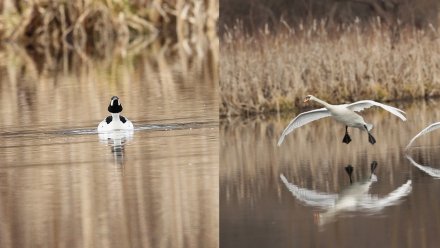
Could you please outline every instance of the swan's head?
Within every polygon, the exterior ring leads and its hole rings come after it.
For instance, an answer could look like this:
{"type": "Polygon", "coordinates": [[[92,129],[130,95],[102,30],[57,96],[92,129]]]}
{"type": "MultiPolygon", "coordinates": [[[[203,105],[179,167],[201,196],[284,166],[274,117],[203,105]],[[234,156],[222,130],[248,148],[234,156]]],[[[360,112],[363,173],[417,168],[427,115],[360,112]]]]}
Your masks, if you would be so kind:
{"type": "Polygon", "coordinates": [[[311,95],[307,95],[304,100],[304,104],[305,103],[309,101],[314,99],[311,99],[314,97],[311,95]]]}
{"type": "Polygon", "coordinates": [[[117,96],[113,96],[111,99],[110,103],[108,107],[108,111],[111,113],[120,113],[123,109],[118,97],[117,96]]]}

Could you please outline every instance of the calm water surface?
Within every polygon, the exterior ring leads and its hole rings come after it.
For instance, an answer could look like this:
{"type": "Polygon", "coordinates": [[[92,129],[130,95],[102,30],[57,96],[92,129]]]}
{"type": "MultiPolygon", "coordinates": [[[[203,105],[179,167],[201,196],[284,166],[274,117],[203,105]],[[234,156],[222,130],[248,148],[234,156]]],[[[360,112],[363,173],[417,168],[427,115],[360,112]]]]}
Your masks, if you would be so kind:
{"type": "Polygon", "coordinates": [[[280,147],[275,146],[280,134],[293,116],[268,118],[222,120],[220,126],[220,247],[438,247],[440,231],[440,175],[440,131],[435,131],[417,140],[409,152],[405,153],[404,148],[412,137],[430,123],[440,121],[440,102],[416,102],[411,104],[393,104],[407,111],[408,121],[404,122],[384,111],[370,109],[363,114],[366,120],[374,124],[373,134],[378,142],[374,146],[370,145],[366,133],[358,130],[351,130],[352,142],[348,145],[341,142],[345,131],[343,126],[330,119],[324,119],[300,128],[289,135],[280,147]],[[344,168],[349,165],[353,167],[353,184],[344,168]],[[377,161],[377,167],[372,176],[370,168],[373,161],[377,161]]]}
{"type": "Polygon", "coordinates": [[[218,117],[216,59],[210,51],[196,57],[186,57],[181,54],[147,49],[144,53],[109,59],[88,60],[72,57],[54,61],[33,56],[16,47],[0,51],[0,140],[0,247],[215,247],[218,243],[218,117]],[[120,133],[108,136],[99,136],[95,131],[98,123],[108,115],[107,106],[112,95],[119,95],[124,109],[122,113],[136,125],[134,133],[120,133]]]}

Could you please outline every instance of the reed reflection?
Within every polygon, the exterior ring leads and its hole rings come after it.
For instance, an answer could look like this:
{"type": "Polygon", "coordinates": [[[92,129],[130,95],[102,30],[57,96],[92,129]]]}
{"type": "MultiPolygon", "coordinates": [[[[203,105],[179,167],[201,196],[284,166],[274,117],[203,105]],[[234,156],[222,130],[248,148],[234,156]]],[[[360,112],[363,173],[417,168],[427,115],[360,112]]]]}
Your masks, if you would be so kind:
{"type": "Polygon", "coordinates": [[[36,55],[25,48],[9,46],[0,51],[0,112],[7,117],[0,120],[1,139],[0,154],[0,247],[29,247],[37,245],[43,247],[214,247],[218,242],[218,188],[211,185],[218,185],[218,134],[205,127],[164,131],[138,131],[134,136],[123,134],[101,138],[96,133],[96,128],[106,110],[108,97],[116,94],[124,99],[127,115],[138,125],[150,123],[164,124],[171,123],[213,122],[218,119],[217,89],[217,49],[206,47],[197,54],[190,55],[174,44],[163,46],[156,42],[138,51],[130,49],[123,55],[118,53],[107,57],[82,57],[74,53],[68,56],[57,57],[36,55]],[[123,167],[123,171],[115,166],[108,166],[109,162],[123,167]]]}
{"type": "Polygon", "coordinates": [[[354,183],[352,178],[353,168],[351,165],[346,166],[345,170],[349,178],[350,185],[338,193],[334,194],[320,192],[310,189],[302,188],[293,183],[289,183],[285,176],[281,173],[280,177],[287,189],[291,192],[294,197],[303,203],[308,206],[321,208],[326,211],[316,214],[314,219],[317,224],[321,226],[336,220],[338,216],[350,212],[355,212],[373,214],[379,213],[383,209],[388,206],[397,205],[401,199],[410,194],[412,188],[410,179],[405,183],[390,193],[383,197],[379,197],[371,194],[369,192],[373,183],[377,182],[377,177],[374,173],[377,166],[377,162],[373,161],[370,166],[371,173],[370,176],[361,181],[354,183]]]}

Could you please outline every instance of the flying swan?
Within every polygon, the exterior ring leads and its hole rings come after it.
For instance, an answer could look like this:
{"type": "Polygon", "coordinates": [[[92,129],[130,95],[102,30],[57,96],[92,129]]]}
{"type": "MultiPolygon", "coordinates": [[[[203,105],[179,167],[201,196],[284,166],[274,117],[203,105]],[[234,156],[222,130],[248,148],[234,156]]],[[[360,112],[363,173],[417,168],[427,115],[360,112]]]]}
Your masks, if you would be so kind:
{"type": "Polygon", "coordinates": [[[406,121],[405,112],[397,108],[370,100],[363,100],[348,104],[333,105],[326,102],[311,95],[307,95],[304,101],[305,102],[312,100],[324,106],[324,108],[317,109],[302,113],[292,120],[283,132],[278,142],[278,147],[282,144],[286,135],[292,132],[293,130],[313,121],[326,117],[331,116],[337,121],[345,125],[346,131],[342,142],[347,144],[351,142],[351,139],[348,133],[348,127],[357,128],[361,130],[366,130],[368,134],[368,139],[371,144],[377,143],[375,139],[370,132],[374,125],[366,123],[362,117],[356,113],[373,106],[378,106],[402,119],[400,120],[406,121]]]}
{"type": "Polygon", "coordinates": [[[412,143],[419,137],[435,130],[439,128],[440,128],[440,122],[437,122],[430,125],[424,129],[411,139],[411,140],[406,147],[406,150],[408,150],[412,143]]]}

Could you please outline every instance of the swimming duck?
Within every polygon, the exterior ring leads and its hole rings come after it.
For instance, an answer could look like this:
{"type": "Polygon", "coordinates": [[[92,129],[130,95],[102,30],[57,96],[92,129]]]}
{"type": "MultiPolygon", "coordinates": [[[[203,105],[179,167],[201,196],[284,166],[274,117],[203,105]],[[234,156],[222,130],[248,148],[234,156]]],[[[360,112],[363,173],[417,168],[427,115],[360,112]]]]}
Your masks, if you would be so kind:
{"type": "Polygon", "coordinates": [[[119,113],[122,112],[123,108],[117,96],[113,96],[108,107],[108,111],[112,114],[111,115],[105,118],[98,126],[98,132],[104,132],[118,130],[134,130],[133,123],[119,113]]]}

